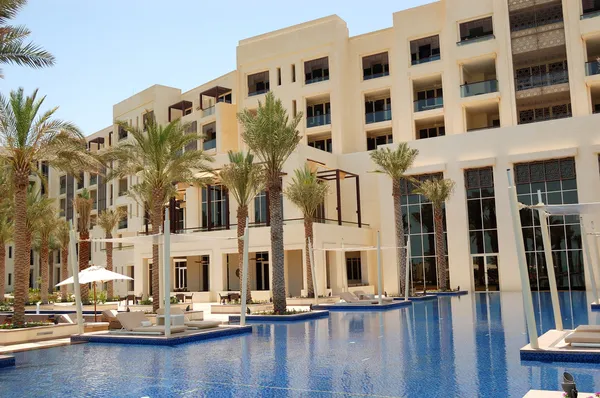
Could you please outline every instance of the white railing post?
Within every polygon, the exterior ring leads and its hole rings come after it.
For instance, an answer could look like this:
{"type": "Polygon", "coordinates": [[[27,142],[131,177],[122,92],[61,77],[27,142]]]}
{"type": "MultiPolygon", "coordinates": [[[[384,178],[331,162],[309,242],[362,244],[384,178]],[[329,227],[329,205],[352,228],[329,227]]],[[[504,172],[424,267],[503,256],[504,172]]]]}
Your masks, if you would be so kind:
{"type": "Polygon", "coordinates": [[[170,237],[170,227],[169,210],[168,206],[165,210],[164,233],[163,247],[164,255],[163,267],[164,271],[164,282],[163,287],[165,294],[164,312],[165,320],[165,336],[166,338],[170,337],[171,331],[170,301],[170,237]]]}
{"type": "Polygon", "coordinates": [[[240,326],[245,326],[246,320],[247,302],[247,292],[248,264],[249,236],[249,220],[247,217],[246,221],[246,225],[243,238],[243,261],[242,272],[241,303],[240,326]]]}

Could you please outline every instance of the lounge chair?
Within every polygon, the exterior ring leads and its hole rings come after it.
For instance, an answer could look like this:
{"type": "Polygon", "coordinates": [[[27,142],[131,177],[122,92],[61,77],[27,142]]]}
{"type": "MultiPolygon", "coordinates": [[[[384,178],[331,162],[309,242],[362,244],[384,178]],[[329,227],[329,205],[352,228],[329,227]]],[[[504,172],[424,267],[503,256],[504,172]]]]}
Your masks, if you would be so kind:
{"type": "MultiPolygon", "coordinates": [[[[356,290],[352,293],[355,295],[360,299],[363,300],[379,300],[372,294],[368,294],[361,290],[356,290]]],[[[385,302],[393,302],[393,298],[389,297],[382,297],[382,301],[385,302]]]]}
{"type": "Polygon", "coordinates": [[[362,300],[357,298],[356,296],[349,292],[341,292],[340,294],[340,298],[344,300],[346,303],[359,304],[378,304],[378,300],[362,300]]]}
{"type": "Polygon", "coordinates": [[[579,325],[575,330],[575,332],[579,333],[584,332],[589,332],[600,333],[600,325],[579,325]]]}
{"type": "MultiPolygon", "coordinates": [[[[165,333],[165,326],[150,325],[146,326],[143,325],[150,322],[146,317],[142,311],[135,311],[131,312],[122,312],[117,314],[117,318],[123,328],[116,333],[144,334],[157,335],[161,335],[165,333]]],[[[171,333],[176,333],[186,331],[186,326],[171,326],[170,329],[171,333]]]]}
{"type": "Polygon", "coordinates": [[[583,347],[600,348],[600,332],[574,332],[565,337],[565,343],[567,343],[574,347],[583,347]]]}
{"type": "MultiPolygon", "coordinates": [[[[177,307],[173,307],[170,311],[171,315],[184,315],[184,325],[191,329],[206,329],[215,328],[219,326],[222,322],[216,321],[194,320],[190,319],[188,314],[187,314],[181,309],[177,307]]],[[[160,308],[162,309],[157,310],[157,315],[164,315],[164,309],[160,308]]]]}
{"type": "Polygon", "coordinates": [[[105,310],[102,312],[102,316],[101,318],[103,322],[107,322],[109,323],[108,328],[110,330],[119,330],[123,328],[121,324],[117,318],[118,311],[114,310],[105,310]]]}

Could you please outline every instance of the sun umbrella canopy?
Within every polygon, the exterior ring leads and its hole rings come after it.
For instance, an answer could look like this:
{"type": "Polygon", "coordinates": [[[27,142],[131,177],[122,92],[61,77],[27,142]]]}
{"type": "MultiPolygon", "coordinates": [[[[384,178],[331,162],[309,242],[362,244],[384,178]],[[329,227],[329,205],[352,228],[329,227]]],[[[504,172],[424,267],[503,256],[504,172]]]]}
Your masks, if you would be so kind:
{"type": "MultiPolygon", "coordinates": [[[[97,266],[92,266],[78,273],[79,277],[79,283],[83,284],[95,282],[100,282],[116,280],[133,280],[133,278],[117,273],[107,270],[104,266],[95,265],[97,266]]],[[[72,284],[74,283],[73,278],[74,277],[70,277],[56,285],[57,286],[72,284]]]]}

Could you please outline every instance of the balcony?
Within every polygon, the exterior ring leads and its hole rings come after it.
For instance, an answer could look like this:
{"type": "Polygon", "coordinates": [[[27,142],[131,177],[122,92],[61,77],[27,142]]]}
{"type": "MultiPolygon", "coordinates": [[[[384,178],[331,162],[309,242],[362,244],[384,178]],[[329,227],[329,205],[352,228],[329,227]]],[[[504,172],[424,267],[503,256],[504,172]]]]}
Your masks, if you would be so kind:
{"type": "Polygon", "coordinates": [[[257,73],[248,76],[248,97],[264,94],[268,92],[270,88],[269,79],[269,71],[257,73]]]}
{"type": "Polygon", "coordinates": [[[465,84],[461,86],[461,95],[463,98],[468,97],[485,94],[496,92],[498,91],[498,81],[494,79],[493,80],[489,80],[471,83],[465,84]]]}
{"type": "Polygon", "coordinates": [[[595,17],[600,15],[600,1],[598,0],[582,0],[582,11],[581,20],[595,17]]]}
{"type": "Polygon", "coordinates": [[[388,53],[386,52],[377,54],[363,57],[362,59],[363,69],[363,80],[370,80],[390,75],[389,74],[389,66],[388,53]]]}
{"type": "Polygon", "coordinates": [[[493,34],[493,29],[492,16],[480,19],[461,23],[459,28],[461,40],[456,44],[460,46],[467,44],[489,40],[495,38],[493,34]]]}
{"type": "Polygon", "coordinates": [[[118,227],[118,229],[127,229],[128,227],[128,222],[127,218],[126,218],[119,220],[118,227]]]}
{"type": "Polygon", "coordinates": [[[562,4],[559,2],[551,4],[529,7],[521,11],[510,12],[510,26],[511,32],[516,32],[539,27],[556,23],[563,22],[562,4]]]}
{"type": "Polygon", "coordinates": [[[439,35],[432,36],[423,38],[416,40],[410,41],[411,59],[411,65],[417,65],[427,63],[435,61],[440,60],[440,52],[439,35]]]}
{"type": "Polygon", "coordinates": [[[439,54],[435,54],[430,56],[418,59],[415,59],[411,61],[411,65],[417,65],[432,62],[437,61],[441,59],[441,55],[439,54]]]}
{"type": "Polygon", "coordinates": [[[203,150],[207,151],[216,149],[217,143],[216,121],[211,123],[207,124],[202,127],[202,134],[204,138],[203,141],[203,150]]]}
{"type": "Polygon", "coordinates": [[[217,142],[216,137],[215,139],[205,140],[203,143],[203,150],[206,151],[216,149],[217,142]]]}
{"type": "Polygon", "coordinates": [[[309,128],[331,124],[331,115],[332,114],[328,113],[326,114],[311,116],[306,118],[307,122],[307,128],[309,128]]]}
{"type": "Polygon", "coordinates": [[[497,101],[482,102],[478,101],[472,103],[466,104],[464,109],[465,115],[466,131],[470,132],[500,127],[499,104],[497,101]]]}
{"type": "Polygon", "coordinates": [[[528,124],[537,122],[567,118],[572,116],[572,111],[570,102],[564,104],[531,109],[518,109],[519,117],[519,124],[528,124]]]}
{"type": "Polygon", "coordinates": [[[590,61],[592,62],[588,62],[585,64],[586,76],[588,76],[596,75],[600,74],[600,65],[599,61],[590,61]]]}
{"type": "Polygon", "coordinates": [[[305,80],[306,85],[328,80],[329,80],[329,74],[328,57],[324,57],[317,59],[304,62],[305,80]]]}
{"type": "Polygon", "coordinates": [[[386,110],[374,112],[370,112],[365,114],[366,120],[366,124],[376,123],[386,121],[392,120],[392,112],[390,108],[386,110]]]}
{"type": "Polygon", "coordinates": [[[419,100],[414,101],[414,111],[419,112],[431,110],[441,108],[443,108],[443,97],[434,97],[431,98],[419,100]]]}
{"type": "Polygon", "coordinates": [[[561,84],[569,82],[568,71],[564,70],[559,70],[553,72],[545,73],[534,75],[519,77],[515,79],[515,85],[516,91],[521,91],[530,89],[534,88],[543,87],[561,84]]]}
{"type": "Polygon", "coordinates": [[[215,112],[215,105],[213,105],[207,108],[202,110],[201,115],[202,118],[207,117],[214,114],[215,112]]]}

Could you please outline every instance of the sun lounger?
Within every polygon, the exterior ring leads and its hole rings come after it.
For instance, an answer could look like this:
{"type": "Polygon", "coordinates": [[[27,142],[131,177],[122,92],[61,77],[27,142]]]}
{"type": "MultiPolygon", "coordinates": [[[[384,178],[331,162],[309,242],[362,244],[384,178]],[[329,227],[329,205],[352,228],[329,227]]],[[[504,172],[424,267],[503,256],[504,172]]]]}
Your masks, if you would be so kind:
{"type": "MultiPolygon", "coordinates": [[[[218,321],[192,320],[188,318],[190,317],[181,309],[177,307],[173,307],[171,310],[171,315],[184,315],[184,325],[191,329],[205,329],[216,328],[222,323],[218,321]]],[[[157,315],[164,315],[164,309],[157,310],[157,315]]]]}
{"type": "MultiPolygon", "coordinates": [[[[117,318],[123,327],[123,329],[118,331],[118,333],[145,334],[161,335],[165,333],[165,326],[143,326],[143,322],[149,322],[143,312],[139,311],[135,311],[133,312],[123,312],[117,314],[117,318]]],[[[171,333],[176,333],[186,331],[186,326],[171,326],[170,329],[171,333]]]]}
{"type": "MultiPolygon", "coordinates": [[[[368,294],[361,290],[356,290],[352,293],[355,295],[360,299],[365,300],[379,300],[372,294],[368,294]]],[[[393,298],[389,297],[382,297],[382,301],[387,302],[393,302],[393,298]]]]}
{"type": "Polygon", "coordinates": [[[587,332],[600,333],[600,325],[579,325],[575,330],[575,332],[579,333],[583,332],[587,332]]]}
{"type": "Polygon", "coordinates": [[[347,292],[341,292],[340,294],[340,298],[344,300],[345,302],[355,304],[378,304],[378,300],[361,300],[359,299],[351,293],[347,292]]]}
{"type": "Polygon", "coordinates": [[[105,310],[102,312],[102,316],[101,318],[103,322],[107,322],[109,323],[108,328],[110,330],[118,330],[123,328],[121,324],[117,318],[118,311],[114,310],[105,310]]]}
{"type": "Polygon", "coordinates": [[[575,331],[567,336],[565,339],[565,343],[567,343],[574,347],[583,347],[600,348],[600,333],[596,332],[579,332],[575,331]]]}

